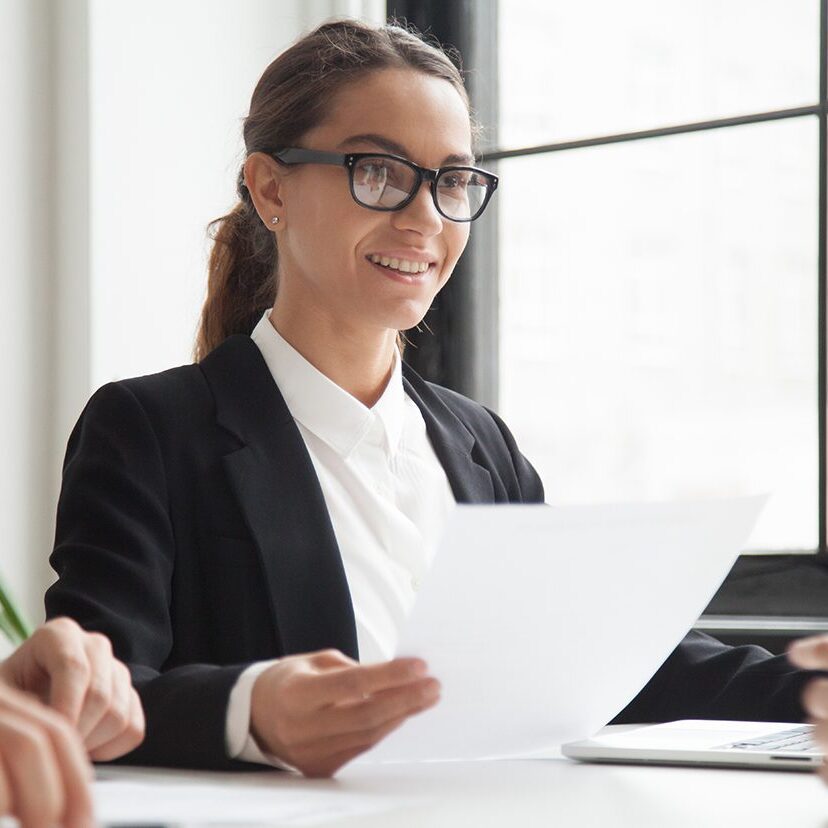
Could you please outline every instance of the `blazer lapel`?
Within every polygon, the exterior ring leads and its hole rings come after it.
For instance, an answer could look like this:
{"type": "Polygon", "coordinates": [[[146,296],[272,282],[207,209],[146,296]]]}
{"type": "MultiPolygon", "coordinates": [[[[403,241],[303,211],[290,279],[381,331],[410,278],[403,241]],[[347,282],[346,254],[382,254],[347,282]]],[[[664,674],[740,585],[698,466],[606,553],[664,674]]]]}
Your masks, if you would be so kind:
{"type": "Polygon", "coordinates": [[[405,390],[421,411],[432,446],[446,473],[456,501],[460,503],[491,503],[495,502],[494,489],[490,472],[473,460],[472,452],[475,442],[474,436],[419,375],[403,362],[403,379],[405,390]]]}
{"type": "Polygon", "coordinates": [[[240,439],[245,445],[224,457],[226,471],[252,536],[258,548],[269,591],[272,612],[285,654],[335,647],[356,660],[358,652],[354,614],[343,563],[318,479],[303,439],[255,343],[247,336],[232,336],[200,363],[215,397],[217,422],[240,439]]]}

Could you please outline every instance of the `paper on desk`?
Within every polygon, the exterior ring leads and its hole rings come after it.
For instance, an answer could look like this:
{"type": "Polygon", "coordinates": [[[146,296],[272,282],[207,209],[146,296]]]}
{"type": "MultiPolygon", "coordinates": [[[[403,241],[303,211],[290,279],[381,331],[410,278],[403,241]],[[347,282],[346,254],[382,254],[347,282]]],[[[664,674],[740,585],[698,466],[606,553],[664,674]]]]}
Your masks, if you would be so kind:
{"type": "MultiPolygon", "coordinates": [[[[232,773],[180,771],[168,769],[132,768],[107,768],[94,785],[95,814],[99,825],[149,825],[206,826],[255,825],[307,826],[353,818],[361,818],[412,806],[415,798],[373,790],[348,789],[334,780],[309,780],[291,774],[274,772],[232,773]]],[[[0,828],[5,827],[0,817],[0,828]]]]}
{"type": "Polygon", "coordinates": [[[696,621],[725,577],[748,538],[767,497],[761,496],[707,502],[555,507],[515,505],[460,506],[452,513],[432,568],[402,634],[397,654],[423,657],[443,687],[439,705],[411,719],[363,757],[361,761],[466,758],[524,755],[568,741],[587,737],[609,721],[632,700],[696,621]]]}

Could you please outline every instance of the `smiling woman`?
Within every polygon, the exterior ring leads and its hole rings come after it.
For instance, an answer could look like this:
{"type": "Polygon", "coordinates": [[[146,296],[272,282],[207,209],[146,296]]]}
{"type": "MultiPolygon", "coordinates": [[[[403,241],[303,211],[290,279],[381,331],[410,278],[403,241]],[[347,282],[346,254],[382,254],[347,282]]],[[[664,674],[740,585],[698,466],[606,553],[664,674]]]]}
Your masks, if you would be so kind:
{"type": "MultiPolygon", "coordinates": [[[[421,660],[394,658],[399,631],[428,570],[448,512],[455,503],[542,503],[543,485],[499,416],[449,389],[426,382],[401,360],[398,333],[418,324],[451,275],[477,219],[496,190],[497,177],[474,167],[474,122],[460,72],[443,51],[405,28],[338,21],[323,25],[294,44],[266,69],[254,93],[244,131],[247,155],[237,180],[239,202],[214,228],[208,287],[194,364],[106,385],[91,398],[69,440],[52,562],[60,578],[47,594],[48,615],[66,614],[110,637],[117,656],[128,663],[147,715],[146,741],[130,758],[137,762],[223,768],[237,760],[275,764],[315,776],[330,774],[439,699],[440,687],[421,660]]],[[[790,721],[801,715],[797,692],[804,676],[755,647],[735,651],[697,634],[688,638],[630,708],[629,716],[745,715],[790,721]]]]}
{"type": "Polygon", "coordinates": [[[424,381],[401,363],[398,333],[418,324],[452,272],[468,240],[470,223],[483,212],[497,185],[497,176],[474,167],[475,124],[460,72],[443,50],[397,25],[374,27],[350,20],[324,24],[286,50],[266,69],[253,94],[244,132],[247,156],[237,178],[238,205],[212,224],[214,243],[194,365],[104,386],[91,399],[69,441],[52,562],[60,577],[47,596],[48,614],[65,613],[106,632],[130,666],[147,713],[147,738],[134,761],[224,768],[235,759],[272,763],[326,776],[412,716],[437,702],[440,686],[418,659],[393,659],[398,631],[427,569],[447,513],[456,501],[541,501],[541,483],[502,423],[483,407],[424,381]]]}

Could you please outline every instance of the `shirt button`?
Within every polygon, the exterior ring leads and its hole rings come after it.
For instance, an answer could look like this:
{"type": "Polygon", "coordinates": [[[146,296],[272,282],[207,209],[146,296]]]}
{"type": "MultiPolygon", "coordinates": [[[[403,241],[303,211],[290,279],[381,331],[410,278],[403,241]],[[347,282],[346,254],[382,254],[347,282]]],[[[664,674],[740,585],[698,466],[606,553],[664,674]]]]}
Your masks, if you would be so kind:
{"type": "Polygon", "coordinates": [[[414,590],[414,591],[418,591],[421,585],[421,583],[419,579],[415,577],[411,577],[411,585],[414,590]]]}

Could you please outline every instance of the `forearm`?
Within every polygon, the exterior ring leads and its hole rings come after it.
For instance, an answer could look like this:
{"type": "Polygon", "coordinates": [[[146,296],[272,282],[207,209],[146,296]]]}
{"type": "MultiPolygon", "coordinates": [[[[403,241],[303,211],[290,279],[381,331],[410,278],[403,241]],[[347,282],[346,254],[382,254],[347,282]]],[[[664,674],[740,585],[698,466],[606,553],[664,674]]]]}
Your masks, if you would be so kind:
{"type": "Polygon", "coordinates": [[[805,717],[801,702],[801,691],[811,674],[793,667],[783,655],[774,657],[762,648],[754,646],[731,647],[701,633],[690,632],[634,700],[613,720],[612,724],[668,721],[687,718],[765,721],[801,721],[805,717]]]}

